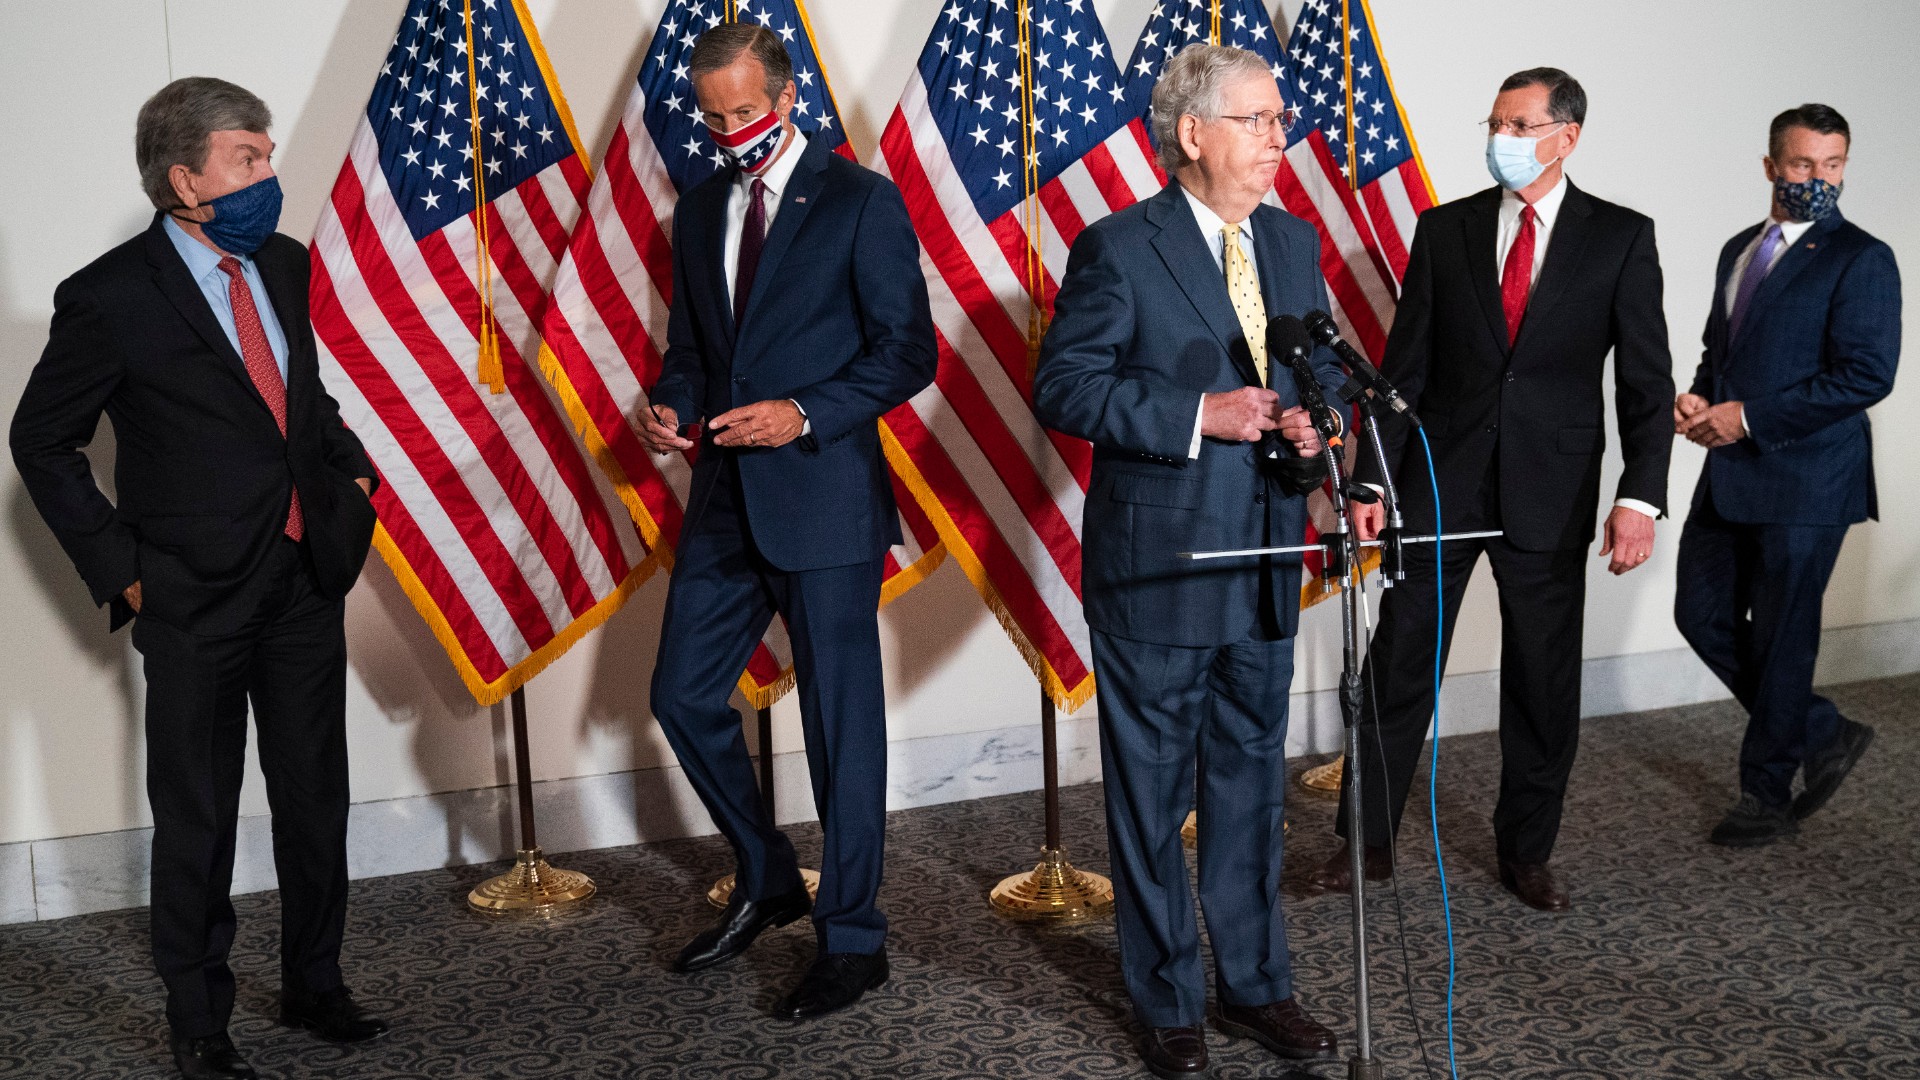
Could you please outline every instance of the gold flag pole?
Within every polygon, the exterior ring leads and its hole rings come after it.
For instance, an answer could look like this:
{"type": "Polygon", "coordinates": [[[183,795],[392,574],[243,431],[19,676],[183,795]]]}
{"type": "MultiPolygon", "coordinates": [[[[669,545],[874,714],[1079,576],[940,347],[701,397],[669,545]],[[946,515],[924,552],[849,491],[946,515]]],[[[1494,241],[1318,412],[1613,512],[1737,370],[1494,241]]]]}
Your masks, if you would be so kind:
{"type": "MultiPolygon", "coordinates": [[[[774,815],[774,766],[771,706],[757,709],[757,731],[759,750],[759,781],[763,802],[771,819],[774,815]]],[[[706,894],[709,903],[718,908],[726,908],[736,885],[736,874],[728,874],[715,881],[706,894]]],[[[802,867],[799,872],[810,896],[817,898],[820,879],[820,872],[802,867]]]]}
{"type": "Polygon", "coordinates": [[[499,915],[553,916],[594,895],[595,885],[585,874],[553,868],[546,861],[536,839],[532,796],[524,688],[515,690],[509,699],[515,743],[516,786],[520,820],[521,844],[514,869],[479,884],[469,895],[468,904],[477,911],[499,915]]]}
{"type": "Polygon", "coordinates": [[[1107,877],[1073,868],[1061,843],[1056,712],[1055,704],[1043,685],[1041,692],[1041,718],[1045,804],[1045,839],[1040,861],[1031,872],[1012,875],[999,882],[990,892],[990,902],[998,914],[1015,920],[1060,923],[1080,922],[1111,915],[1114,902],[1113,886],[1107,877]]]}

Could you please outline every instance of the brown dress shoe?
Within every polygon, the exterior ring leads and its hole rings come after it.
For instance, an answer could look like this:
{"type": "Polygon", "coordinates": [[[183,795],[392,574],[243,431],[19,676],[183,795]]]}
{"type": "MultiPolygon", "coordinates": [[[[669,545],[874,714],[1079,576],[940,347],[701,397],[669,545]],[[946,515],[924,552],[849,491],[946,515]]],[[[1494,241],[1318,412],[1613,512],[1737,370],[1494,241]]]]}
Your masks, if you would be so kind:
{"type": "Polygon", "coordinates": [[[1176,1080],[1208,1075],[1209,1065],[1203,1030],[1200,1026],[1151,1028],[1142,1045],[1141,1051],[1144,1062],[1153,1074],[1166,1080],[1176,1080]]]}
{"type": "MultiPolygon", "coordinates": [[[[1351,890],[1350,858],[1349,844],[1343,843],[1335,854],[1314,869],[1309,878],[1310,885],[1318,891],[1347,893],[1351,890]]],[[[1364,873],[1367,881],[1385,881],[1392,874],[1392,861],[1388,849],[1367,846],[1364,856],[1364,873]]]]}
{"type": "Polygon", "coordinates": [[[1539,910],[1558,913],[1569,910],[1571,906],[1570,896],[1550,867],[1545,863],[1535,864],[1502,859],[1500,863],[1500,876],[1503,886],[1529,906],[1539,910]]]}
{"type": "Polygon", "coordinates": [[[1218,1018],[1218,1026],[1229,1034],[1253,1039],[1277,1055],[1292,1059],[1320,1059],[1333,1057],[1336,1050],[1336,1039],[1334,1033],[1308,1016],[1293,997],[1260,1006],[1238,1006],[1222,1004],[1218,1018]]]}

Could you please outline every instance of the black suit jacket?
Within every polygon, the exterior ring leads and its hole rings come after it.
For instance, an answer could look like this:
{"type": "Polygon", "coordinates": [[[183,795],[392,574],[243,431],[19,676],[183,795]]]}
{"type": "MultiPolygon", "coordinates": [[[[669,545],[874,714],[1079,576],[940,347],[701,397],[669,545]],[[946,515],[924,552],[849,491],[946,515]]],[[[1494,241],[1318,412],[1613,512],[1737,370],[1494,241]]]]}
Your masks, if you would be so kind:
{"type": "MultiPolygon", "coordinates": [[[[1674,388],[1653,222],[1642,214],[1590,196],[1570,182],[1519,335],[1509,348],[1495,252],[1501,189],[1496,187],[1431,209],[1420,216],[1382,370],[1420,414],[1431,442],[1444,519],[1457,523],[1478,506],[1491,469],[1497,480],[1498,513],[1508,540],[1523,550],[1544,551],[1586,546],[1593,538],[1604,447],[1603,369],[1610,351],[1615,360],[1615,406],[1625,465],[1615,496],[1643,501],[1665,512],[1674,388]]],[[[1382,427],[1410,529],[1430,533],[1436,518],[1425,455],[1403,420],[1392,414],[1382,427]]],[[[1380,467],[1369,453],[1357,471],[1358,480],[1378,483],[1380,467]]]]}
{"type": "Polygon", "coordinates": [[[21,397],[9,434],[14,459],[34,503],[76,566],[97,603],[112,604],[114,630],[132,616],[120,593],[139,580],[144,614],[197,633],[215,635],[235,631],[256,609],[265,583],[256,572],[282,535],[294,486],[300,491],[308,544],[321,593],[342,598],[357,578],[372,535],[374,511],[353,478],[375,476],[374,469],[320,381],[308,310],[309,261],[304,245],[276,233],[254,257],[288,342],[288,429],[285,437],[156,215],[150,228],[73,275],[57,288],[49,342],[21,397]],[[103,410],[115,429],[117,506],[98,489],[81,448],[90,443],[103,410]]]}

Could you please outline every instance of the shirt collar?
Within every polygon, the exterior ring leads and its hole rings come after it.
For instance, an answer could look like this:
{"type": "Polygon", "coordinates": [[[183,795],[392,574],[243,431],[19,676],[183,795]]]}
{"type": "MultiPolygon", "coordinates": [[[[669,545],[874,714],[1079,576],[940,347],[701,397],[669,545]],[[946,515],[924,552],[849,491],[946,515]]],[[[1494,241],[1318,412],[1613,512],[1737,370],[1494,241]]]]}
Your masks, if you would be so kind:
{"type": "MultiPolygon", "coordinates": [[[[797,128],[792,128],[787,136],[790,144],[779,153],[776,161],[759,177],[772,197],[772,203],[776,205],[806,149],[808,142],[807,136],[797,128]]],[[[742,170],[735,180],[744,189],[750,189],[754,177],[742,170]]]]}
{"type": "MultiPolygon", "coordinates": [[[[1181,190],[1193,212],[1203,237],[1208,243],[1211,250],[1220,251],[1223,245],[1222,230],[1228,223],[1190,191],[1182,185],[1181,190]]],[[[1243,233],[1247,230],[1245,221],[1238,223],[1243,233]]]]}
{"type": "MultiPolygon", "coordinates": [[[[197,281],[207,278],[209,274],[220,274],[218,268],[223,256],[187,234],[174,217],[169,213],[164,219],[163,225],[169,239],[185,263],[192,278],[197,281]]],[[[252,262],[249,256],[236,256],[240,260],[244,270],[252,262]]]]}
{"type": "Polygon", "coordinates": [[[1801,222],[1776,219],[1771,216],[1762,223],[1759,241],[1763,241],[1765,233],[1769,227],[1776,224],[1780,226],[1785,247],[1791,247],[1817,223],[1813,221],[1801,222]]]}
{"type": "MultiPolygon", "coordinates": [[[[1532,203],[1538,228],[1551,231],[1564,200],[1569,185],[1564,172],[1551,190],[1532,203]]],[[[1507,222],[1517,219],[1525,202],[1516,191],[1506,191],[1503,195],[1501,210],[1502,221],[1507,222]]]]}

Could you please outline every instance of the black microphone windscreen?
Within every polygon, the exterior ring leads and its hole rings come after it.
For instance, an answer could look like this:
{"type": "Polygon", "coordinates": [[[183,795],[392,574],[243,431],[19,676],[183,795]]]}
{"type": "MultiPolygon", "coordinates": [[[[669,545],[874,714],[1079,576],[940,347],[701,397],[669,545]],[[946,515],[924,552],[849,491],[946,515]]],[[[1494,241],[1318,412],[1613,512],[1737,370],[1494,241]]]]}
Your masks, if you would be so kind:
{"type": "Polygon", "coordinates": [[[1290,365],[1309,356],[1314,348],[1313,341],[1304,323],[1296,315],[1286,314],[1270,320],[1267,327],[1267,353],[1270,360],[1290,365]]]}
{"type": "Polygon", "coordinates": [[[1304,324],[1311,337],[1321,345],[1330,346],[1341,337],[1338,328],[1331,315],[1324,311],[1314,310],[1305,315],[1304,324]]]}

